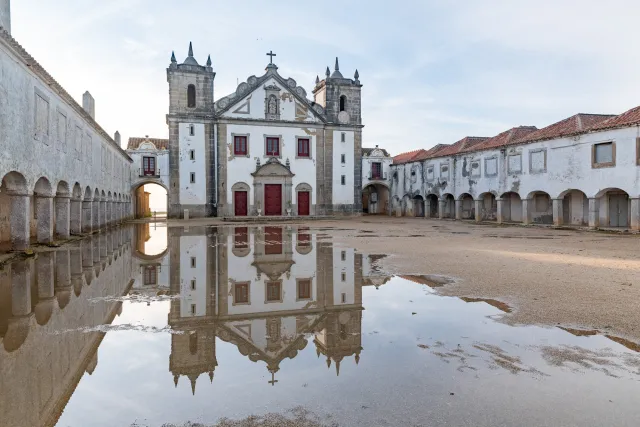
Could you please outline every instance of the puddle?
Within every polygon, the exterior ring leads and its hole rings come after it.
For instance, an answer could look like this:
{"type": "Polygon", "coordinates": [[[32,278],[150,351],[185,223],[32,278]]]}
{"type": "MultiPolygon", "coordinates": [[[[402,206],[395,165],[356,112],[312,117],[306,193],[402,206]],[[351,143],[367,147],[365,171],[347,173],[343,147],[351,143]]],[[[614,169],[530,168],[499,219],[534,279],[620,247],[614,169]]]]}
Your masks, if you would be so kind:
{"type": "Polygon", "coordinates": [[[575,426],[636,425],[640,415],[640,349],[637,343],[591,330],[508,325],[495,321],[514,309],[503,302],[492,299],[441,297],[431,289],[455,283],[455,278],[439,275],[387,275],[379,265],[385,254],[365,254],[333,243],[329,235],[301,226],[155,228],[142,224],[110,231],[69,248],[56,248],[54,254],[8,264],[0,273],[0,415],[7,426],[331,426],[407,426],[434,425],[571,425],[575,426]]]}

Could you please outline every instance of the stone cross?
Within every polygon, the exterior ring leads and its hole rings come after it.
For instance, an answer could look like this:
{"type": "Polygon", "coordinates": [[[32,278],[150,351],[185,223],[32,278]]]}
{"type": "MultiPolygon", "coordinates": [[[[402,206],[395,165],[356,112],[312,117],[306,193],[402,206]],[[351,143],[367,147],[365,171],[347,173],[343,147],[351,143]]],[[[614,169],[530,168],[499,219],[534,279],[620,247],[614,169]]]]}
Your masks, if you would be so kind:
{"type": "Polygon", "coordinates": [[[276,380],[275,379],[275,374],[276,373],[272,372],[272,380],[267,382],[273,386],[276,385],[274,384],[280,381],[276,380]]]}
{"type": "Polygon", "coordinates": [[[273,61],[273,56],[278,56],[270,50],[270,52],[265,55],[270,56],[270,64],[273,64],[272,59],[273,61]]]}

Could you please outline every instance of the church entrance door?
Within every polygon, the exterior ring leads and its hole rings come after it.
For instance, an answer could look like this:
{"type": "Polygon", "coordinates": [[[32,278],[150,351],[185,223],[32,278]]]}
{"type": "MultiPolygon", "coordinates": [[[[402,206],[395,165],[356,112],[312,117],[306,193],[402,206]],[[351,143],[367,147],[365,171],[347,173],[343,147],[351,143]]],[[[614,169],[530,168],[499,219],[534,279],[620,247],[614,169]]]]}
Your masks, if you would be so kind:
{"type": "Polygon", "coordinates": [[[310,212],[309,206],[310,200],[310,193],[307,191],[302,191],[298,192],[298,215],[301,216],[308,216],[310,212]]]}
{"type": "Polygon", "coordinates": [[[234,196],[235,216],[247,216],[248,212],[247,199],[247,191],[235,191],[234,196]]]}
{"type": "Polygon", "coordinates": [[[264,196],[265,200],[265,215],[282,215],[282,185],[278,184],[265,184],[265,192],[264,196]]]}

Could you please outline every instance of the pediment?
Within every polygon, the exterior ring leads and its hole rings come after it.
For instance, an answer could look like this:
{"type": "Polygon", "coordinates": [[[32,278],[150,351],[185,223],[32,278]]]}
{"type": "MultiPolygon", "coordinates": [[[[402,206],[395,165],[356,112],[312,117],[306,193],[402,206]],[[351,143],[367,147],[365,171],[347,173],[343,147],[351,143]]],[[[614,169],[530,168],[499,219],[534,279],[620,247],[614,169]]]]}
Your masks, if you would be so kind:
{"type": "Polygon", "coordinates": [[[217,117],[259,120],[266,120],[264,102],[266,93],[276,93],[282,105],[282,113],[278,115],[277,120],[284,121],[315,122],[326,122],[324,107],[308,99],[306,90],[297,84],[295,80],[291,78],[286,79],[281,76],[273,69],[268,69],[266,73],[260,77],[252,76],[238,85],[235,92],[216,101],[215,105],[217,117]]]}
{"type": "Polygon", "coordinates": [[[271,177],[275,176],[286,177],[292,177],[296,174],[294,174],[276,158],[271,158],[263,165],[261,165],[254,173],[250,174],[255,177],[260,177],[267,176],[271,177]]]}

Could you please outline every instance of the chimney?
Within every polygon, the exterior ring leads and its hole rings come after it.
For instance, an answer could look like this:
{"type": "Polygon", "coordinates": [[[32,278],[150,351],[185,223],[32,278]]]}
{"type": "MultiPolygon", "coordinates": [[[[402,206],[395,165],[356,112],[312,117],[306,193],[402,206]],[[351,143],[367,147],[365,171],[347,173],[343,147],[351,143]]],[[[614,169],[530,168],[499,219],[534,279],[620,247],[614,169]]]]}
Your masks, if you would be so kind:
{"type": "Polygon", "coordinates": [[[121,136],[119,132],[120,131],[116,131],[114,135],[114,140],[116,143],[118,147],[122,148],[121,145],[121,136]]]}
{"type": "Polygon", "coordinates": [[[83,108],[95,121],[95,101],[91,94],[87,90],[83,95],[83,103],[82,101],[83,108]]]}
{"type": "Polygon", "coordinates": [[[10,0],[0,0],[0,27],[1,27],[11,35],[11,27],[10,4],[10,0]]]}

